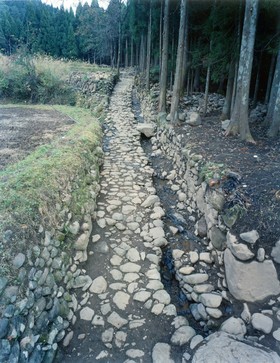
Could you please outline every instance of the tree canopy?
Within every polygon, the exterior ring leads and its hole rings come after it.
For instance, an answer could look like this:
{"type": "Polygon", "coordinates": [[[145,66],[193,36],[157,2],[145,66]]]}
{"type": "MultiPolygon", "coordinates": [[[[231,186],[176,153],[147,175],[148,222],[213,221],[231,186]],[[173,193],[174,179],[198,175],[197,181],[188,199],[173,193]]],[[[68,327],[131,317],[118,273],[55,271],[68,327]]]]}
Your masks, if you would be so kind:
{"type": "MultiPolygon", "coordinates": [[[[163,44],[165,44],[165,61],[164,70],[168,88],[172,88],[176,72],[176,60],[180,31],[180,0],[152,0],[148,1],[138,0],[110,0],[107,10],[100,7],[97,0],[78,5],[75,13],[62,7],[59,9],[43,3],[39,0],[0,0],[0,52],[10,56],[23,46],[31,53],[47,54],[58,58],[81,59],[92,63],[107,64],[114,67],[135,66],[145,75],[147,85],[160,79],[162,52],[163,44]],[[168,29],[164,42],[164,9],[168,1],[168,29]]],[[[227,94],[227,104],[223,117],[229,118],[233,107],[236,88],[240,50],[245,14],[245,5],[250,0],[186,0],[186,26],[181,38],[183,38],[181,60],[182,73],[179,72],[180,86],[177,79],[176,92],[181,95],[185,89],[189,92],[200,91],[216,91],[227,94]]],[[[275,72],[280,35],[280,0],[259,0],[252,65],[249,96],[253,99],[253,106],[259,100],[268,103],[271,95],[277,94],[273,80],[275,72]]]]}

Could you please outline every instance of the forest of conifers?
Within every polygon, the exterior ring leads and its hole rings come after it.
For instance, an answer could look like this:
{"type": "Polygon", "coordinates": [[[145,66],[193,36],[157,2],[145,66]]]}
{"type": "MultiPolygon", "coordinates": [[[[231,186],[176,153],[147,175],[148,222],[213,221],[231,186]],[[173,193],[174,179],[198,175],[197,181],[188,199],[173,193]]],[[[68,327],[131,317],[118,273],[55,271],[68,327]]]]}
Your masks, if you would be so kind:
{"type": "MultiPolygon", "coordinates": [[[[243,107],[244,94],[249,94],[253,105],[260,101],[268,104],[268,112],[267,121],[271,123],[270,135],[275,136],[279,131],[279,84],[280,62],[279,49],[280,27],[280,4],[279,0],[131,0],[126,2],[119,0],[111,0],[106,11],[99,6],[97,0],[93,0],[90,4],[78,5],[76,12],[59,9],[43,4],[40,0],[12,1],[0,1],[0,49],[3,54],[10,55],[16,52],[18,48],[23,47],[32,53],[48,54],[54,57],[80,59],[99,64],[106,64],[116,67],[136,66],[145,76],[147,89],[152,81],[160,81],[162,94],[159,100],[159,111],[166,112],[166,87],[173,84],[173,98],[171,108],[171,121],[176,119],[179,96],[185,91],[219,92],[227,95],[223,118],[243,120],[248,109],[248,97],[243,107]],[[233,108],[237,96],[239,110],[233,108]]],[[[232,124],[227,133],[240,133],[243,139],[251,140],[247,122],[236,125],[232,124]]]]}

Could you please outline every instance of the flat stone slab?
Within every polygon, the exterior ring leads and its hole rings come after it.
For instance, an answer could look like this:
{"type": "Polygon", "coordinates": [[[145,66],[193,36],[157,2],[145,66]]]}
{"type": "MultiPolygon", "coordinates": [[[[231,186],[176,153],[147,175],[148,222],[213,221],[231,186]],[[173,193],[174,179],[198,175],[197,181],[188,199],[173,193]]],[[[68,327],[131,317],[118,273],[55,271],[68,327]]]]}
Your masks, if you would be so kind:
{"type": "Polygon", "coordinates": [[[113,298],[113,301],[120,310],[125,310],[129,302],[130,296],[130,295],[122,291],[117,291],[113,298]]]}
{"type": "Polygon", "coordinates": [[[108,322],[109,323],[117,328],[120,328],[128,323],[128,320],[125,319],[121,317],[118,313],[114,312],[112,312],[108,318],[107,320],[108,322]]]}
{"type": "Polygon", "coordinates": [[[200,346],[194,355],[191,363],[206,363],[221,362],[234,363],[238,362],[255,363],[259,362],[266,363],[280,363],[280,358],[278,354],[270,351],[266,348],[260,345],[254,345],[247,341],[240,341],[225,333],[219,332],[211,335],[206,339],[204,345],[200,346]]]}
{"type": "Polygon", "coordinates": [[[193,274],[192,274],[184,276],[183,277],[184,282],[195,285],[195,284],[199,284],[203,283],[207,281],[209,277],[208,274],[204,273],[195,273],[193,274]]]}
{"type": "Polygon", "coordinates": [[[163,290],[158,290],[153,294],[153,298],[156,300],[158,300],[158,302],[163,304],[166,305],[170,304],[171,300],[170,296],[167,291],[163,290]]]}
{"type": "Polygon", "coordinates": [[[154,136],[156,128],[156,125],[152,123],[142,123],[137,125],[137,129],[140,133],[144,134],[147,138],[154,136]]]}
{"type": "Polygon", "coordinates": [[[82,320],[91,321],[94,315],[94,310],[88,307],[83,308],[80,312],[80,317],[82,320]]]}
{"type": "Polygon", "coordinates": [[[123,272],[127,273],[131,272],[131,273],[133,272],[138,273],[140,271],[141,267],[140,265],[130,262],[126,263],[120,266],[120,270],[123,272]]]}
{"type": "Polygon", "coordinates": [[[104,277],[102,276],[100,276],[93,280],[93,281],[90,287],[90,292],[98,294],[101,294],[105,292],[107,288],[107,283],[104,277]]]}
{"type": "Polygon", "coordinates": [[[225,269],[227,284],[230,292],[236,299],[251,302],[261,301],[267,297],[276,295],[280,293],[280,285],[275,267],[271,260],[266,260],[263,262],[252,261],[254,262],[245,263],[238,261],[227,248],[224,254],[225,269]]]}
{"type": "Polygon", "coordinates": [[[138,292],[133,296],[133,300],[140,301],[140,302],[144,302],[150,298],[151,294],[151,292],[145,291],[141,291],[139,292],[138,292]]]}
{"type": "Polygon", "coordinates": [[[171,347],[169,344],[163,343],[157,343],[154,347],[152,353],[152,355],[153,363],[174,363],[174,361],[170,356],[171,351],[171,347]]]}

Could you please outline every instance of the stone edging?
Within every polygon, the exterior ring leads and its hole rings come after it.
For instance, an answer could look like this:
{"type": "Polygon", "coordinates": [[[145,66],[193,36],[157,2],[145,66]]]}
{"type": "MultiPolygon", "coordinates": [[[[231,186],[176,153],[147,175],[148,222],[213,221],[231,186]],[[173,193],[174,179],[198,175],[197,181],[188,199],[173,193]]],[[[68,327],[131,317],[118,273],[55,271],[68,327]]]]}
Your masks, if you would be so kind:
{"type": "MultiPolygon", "coordinates": [[[[75,311],[77,307],[77,302],[74,296],[69,290],[79,288],[85,289],[88,283],[88,276],[84,276],[82,270],[77,268],[73,261],[85,261],[87,257],[86,251],[92,228],[92,219],[95,215],[96,203],[96,197],[99,191],[98,176],[96,171],[102,163],[103,155],[102,149],[98,147],[94,152],[96,156],[96,165],[88,165],[88,174],[92,176],[93,183],[89,186],[91,197],[83,207],[85,216],[79,220],[73,220],[72,214],[68,207],[67,201],[61,200],[61,205],[57,213],[60,223],[59,227],[43,229],[42,225],[34,237],[38,243],[29,249],[26,254],[18,253],[13,260],[13,267],[17,276],[16,280],[10,281],[4,276],[0,276],[0,305],[1,309],[0,330],[0,362],[52,362],[54,358],[60,341],[64,338],[66,330],[70,323],[75,323],[75,311]],[[62,231],[69,233],[75,241],[74,246],[69,248],[62,237],[62,231]],[[77,251],[73,258],[73,247],[77,251]]],[[[110,95],[115,83],[115,77],[111,76],[106,79],[94,80],[94,88],[89,81],[83,86],[83,99],[90,99],[94,97],[103,102],[103,112],[109,102],[106,95],[110,95]],[[101,94],[97,93],[101,90],[101,94]]],[[[6,231],[3,241],[13,243],[13,238],[12,232],[6,231]]],[[[68,180],[71,184],[76,181],[68,180]]]]}

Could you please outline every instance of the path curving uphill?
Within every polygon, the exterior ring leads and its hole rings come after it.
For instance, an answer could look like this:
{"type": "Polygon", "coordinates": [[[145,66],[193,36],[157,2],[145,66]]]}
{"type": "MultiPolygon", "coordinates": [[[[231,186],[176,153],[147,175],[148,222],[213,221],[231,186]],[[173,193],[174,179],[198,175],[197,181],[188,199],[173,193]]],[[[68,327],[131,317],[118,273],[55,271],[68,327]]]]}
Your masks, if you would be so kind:
{"type": "Polygon", "coordinates": [[[175,305],[171,304],[169,293],[164,290],[159,271],[161,252],[160,246],[166,244],[161,218],[164,214],[152,181],[153,170],[148,164],[148,160],[140,144],[140,135],[136,128],[133,114],[131,110],[131,92],[134,78],[126,76],[118,83],[112,96],[110,107],[106,122],[104,148],[105,153],[103,169],[101,175],[101,189],[98,201],[97,216],[94,226],[92,240],[89,245],[89,257],[86,265],[81,265],[93,281],[87,289],[77,300],[76,309],[77,319],[72,330],[66,336],[63,342],[64,348],[63,356],[58,357],[60,362],[119,362],[146,362],[181,362],[183,353],[181,346],[191,339],[196,334],[185,318],[177,316],[175,305]]]}

